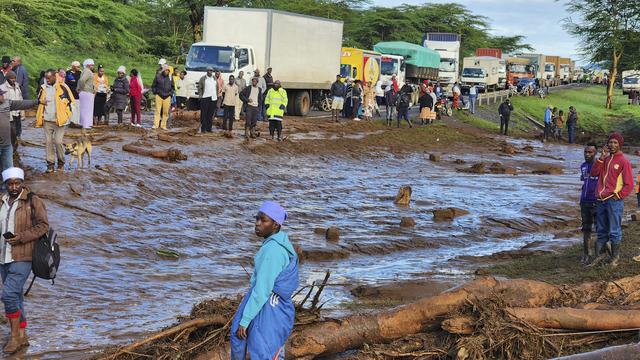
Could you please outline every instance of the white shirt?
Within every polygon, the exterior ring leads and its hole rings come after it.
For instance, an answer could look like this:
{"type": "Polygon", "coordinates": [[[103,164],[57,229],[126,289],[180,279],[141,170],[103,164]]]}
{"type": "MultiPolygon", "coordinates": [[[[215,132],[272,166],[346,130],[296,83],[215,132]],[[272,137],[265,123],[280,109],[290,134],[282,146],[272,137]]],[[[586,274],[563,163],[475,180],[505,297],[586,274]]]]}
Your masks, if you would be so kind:
{"type": "Polygon", "coordinates": [[[213,100],[217,100],[217,81],[215,77],[213,76],[210,77],[206,75],[203,93],[203,98],[209,98],[209,97],[213,100]]]}
{"type": "MultiPolygon", "coordinates": [[[[15,213],[17,209],[19,201],[16,199],[10,208],[8,203],[9,195],[5,194],[2,198],[2,204],[0,207],[0,228],[1,234],[5,234],[7,232],[15,233],[15,213]]],[[[2,235],[0,235],[0,263],[5,264],[13,262],[12,251],[12,246],[6,241],[2,235]]],[[[18,197],[18,198],[22,195],[22,191],[18,197]]]]}
{"type": "Polygon", "coordinates": [[[187,93],[186,80],[182,79],[178,77],[175,82],[176,91],[175,95],[178,97],[187,97],[187,93]]]}
{"type": "MultiPolygon", "coordinates": [[[[5,91],[4,97],[9,100],[23,100],[21,89],[19,84],[16,82],[14,86],[10,86],[8,81],[5,81],[0,87],[2,89],[5,91]]],[[[15,110],[10,112],[11,117],[18,116],[22,116],[24,119],[24,111],[19,110],[15,110]]],[[[10,119],[13,121],[13,118],[10,119]]]]}
{"type": "Polygon", "coordinates": [[[55,95],[56,91],[54,86],[47,83],[43,86],[45,87],[44,92],[45,90],[45,98],[47,102],[44,108],[44,121],[55,122],[56,120],[56,108],[55,95]]]}
{"type": "Polygon", "coordinates": [[[477,95],[477,89],[475,85],[470,88],[469,93],[471,95],[477,95]]]}

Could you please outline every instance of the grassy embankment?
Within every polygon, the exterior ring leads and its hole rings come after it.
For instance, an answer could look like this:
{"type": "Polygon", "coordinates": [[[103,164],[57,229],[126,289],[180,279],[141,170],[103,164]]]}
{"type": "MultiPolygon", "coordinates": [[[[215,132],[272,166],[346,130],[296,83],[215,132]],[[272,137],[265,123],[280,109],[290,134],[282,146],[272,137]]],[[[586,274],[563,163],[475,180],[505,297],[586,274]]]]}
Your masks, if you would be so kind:
{"type": "Polygon", "coordinates": [[[568,113],[569,106],[573,106],[577,109],[579,116],[578,127],[580,132],[584,132],[589,137],[603,137],[611,131],[621,131],[636,143],[640,138],[640,106],[627,105],[627,96],[622,94],[622,89],[615,89],[613,109],[609,110],[604,107],[606,96],[606,89],[600,85],[553,90],[547,98],[517,96],[511,99],[515,109],[514,112],[516,116],[521,117],[528,115],[542,121],[546,107],[550,105],[564,111],[566,120],[568,113]]]}
{"type": "Polygon", "coordinates": [[[607,265],[602,265],[592,268],[587,268],[582,265],[579,260],[582,255],[582,245],[573,245],[556,252],[498,263],[487,268],[489,274],[506,276],[510,278],[525,278],[539,280],[556,284],[574,284],[591,281],[605,280],[607,281],[640,274],[640,263],[632,260],[633,257],[640,254],[640,222],[630,222],[628,226],[623,229],[623,235],[620,266],[614,269],[607,265]]]}
{"type": "MultiPolygon", "coordinates": [[[[602,139],[611,131],[622,131],[629,143],[640,143],[640,106],[633,106],[627,105],[627,96],[622,94],[620,89],[615,89],[614,102],[614,108],[610,110],[605,109],[606,90],[603,86],[595,85],[553,90],[547,98],[515,96],[511,98],[514,109],[510,126],[513,135],[528,135],[537,134],[541,131],[523,117],[529,116],[542,122],[545,110],[548,104],[557,107],[565,112],[565,121],[567,118],[569,106],[574,105],[579,113],[578,132],[578,140],[586,141],[590,138],[602,139]]],[[[499,118],[497,114],[497,104],[479,106],[479,110],[476,115],[472,115],[466,111],[455,113],[456,118],[463,122],[481,129],[495,132],[499,131],[499,118]]]]}

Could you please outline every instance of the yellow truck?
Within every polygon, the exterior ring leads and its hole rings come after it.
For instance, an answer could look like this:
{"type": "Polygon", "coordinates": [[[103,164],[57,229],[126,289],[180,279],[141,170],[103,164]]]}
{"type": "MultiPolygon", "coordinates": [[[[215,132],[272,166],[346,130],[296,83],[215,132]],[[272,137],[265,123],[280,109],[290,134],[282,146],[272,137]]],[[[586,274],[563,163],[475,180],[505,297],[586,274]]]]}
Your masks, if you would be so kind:
{"type": "Polygon", "coordinates": [[[382,54],[378,52],[348,47],[343,47],[342,50],[340,70],[341,77],[345,78],[349,77],[355,80],[361,80],[364,85],[371,83],[375,85],[380,77],[381,60],[382,54]]]}

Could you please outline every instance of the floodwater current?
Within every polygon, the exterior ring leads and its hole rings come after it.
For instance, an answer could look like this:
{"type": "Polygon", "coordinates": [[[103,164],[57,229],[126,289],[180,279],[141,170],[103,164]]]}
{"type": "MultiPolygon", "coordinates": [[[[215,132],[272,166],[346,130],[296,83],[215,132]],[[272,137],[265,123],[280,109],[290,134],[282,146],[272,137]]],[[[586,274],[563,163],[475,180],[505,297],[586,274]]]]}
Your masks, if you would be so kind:
{"type": "MultiPolygon", "coordinates": [[[[104,345],[124,343],[167,325],[202,299],[240,293],[247,288],[252,258],[261,243],[253,234],[253,218],[262,200],[278,199],[290,213],[285,227],[292,241],[308,251],[339,248],[348,250],[348,258],[304,261],[301,267],[301,283],[308,284],[323,277],[327,268],[332,272],[331,283],[347,284],[326,290],[327,310],[340,313],[342,303],[349,300],[349,285],[374,284],[428,277],[464,280],[473,272],[451,259],[464,255],[479,256],[520,247],[534,241],[560,241],[544,231],[513,237],[496,236],[489,218],[510,219],[532,218],[544,220],[544,216],[566,216],[567,209],[574,207],[579,194],[579,171],[566,170],[564,175],[482,175],[462,173],[455,170],[479,161],[500,161],[513,166],[527,162],[550,163],[570,170],[580,167],[581,148],[533,143],[534,151],[506,157],[493,153],[444,154],[442,163],[430,162],[424,154],[401,156],[379,153],[354,157],[326,155],[262,156],[216,138],[216,146],[204,141],[182,146],[190,159],[176,164],[121,152],[121,144],[134,138],[94,146],[94,162],[101,168],[44,177],[43,148],[22,147],[22,162],[37,170],[29,184],[46,199],[50,224],[61,234],[62,260],[55,286],[39,279],[26,301],[31,346],[28,353],[49,358],[65,358],[65,351],[88,354],[104,345]],[[432,209],[451,206],[468,210],[470,214],[448,222],[433,222],[432,209]],[[395,206],[392,200],[401,185],[413,186],[412,204],[408,207],[395,206]],[[313,228],[337,226],[342,234],[337,244],[329,244],[313,228]],[[412,216],[418,224],[412,228],[399,228],[400,217],[412,216]],[[155,252],[162,248],[180,253],[178,260],[160,257],[155,252]],[[563,159],[552,159],[535,154],[559,154],[563,159]],[[455,165],[452,159],[463,159],[467,165],[455,165]]],[[[23,137],[37,143],[43,141],[40,130],[27,130],[23,137]]],[[[517,147],[529,142],[516,142],[517,147]]]]}

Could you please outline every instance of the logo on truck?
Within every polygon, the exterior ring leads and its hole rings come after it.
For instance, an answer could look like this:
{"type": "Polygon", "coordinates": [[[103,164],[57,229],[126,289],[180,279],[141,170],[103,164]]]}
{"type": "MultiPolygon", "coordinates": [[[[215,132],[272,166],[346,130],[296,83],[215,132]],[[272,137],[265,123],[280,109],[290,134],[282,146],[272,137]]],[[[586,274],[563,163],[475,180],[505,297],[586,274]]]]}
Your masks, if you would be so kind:
{"type": "Polygon", "coordinates": [[[368,83],[377,83],[380,72],[380,67],[377,60],[373,58],[365,58],[364,77],[364,81],[368,83]]]}

